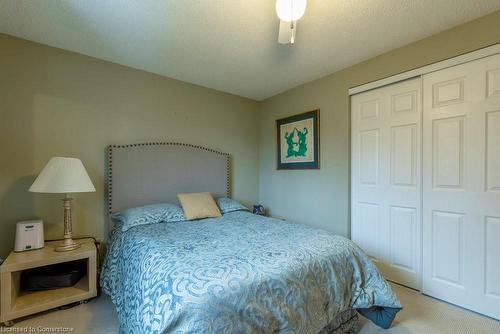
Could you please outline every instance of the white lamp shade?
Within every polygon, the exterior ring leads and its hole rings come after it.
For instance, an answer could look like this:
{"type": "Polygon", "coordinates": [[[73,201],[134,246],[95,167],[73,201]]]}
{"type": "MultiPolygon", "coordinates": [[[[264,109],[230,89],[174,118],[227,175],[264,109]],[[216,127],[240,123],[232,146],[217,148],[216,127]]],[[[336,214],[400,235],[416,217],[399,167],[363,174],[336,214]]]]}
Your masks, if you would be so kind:
{"type": "Polygon", "coordinates": [[[296,21],[300,19],[305,13],[307,5],[307,0],[276,0],[276,11],[279,18],[283,21],[287,22],[296,21]]]}
{"type": "Polygon", "coordinates": [[[87,192],[94,192],[95,188],[90,179],[80,159],[75,158],[57,157],[52,157],[33,183],[29,190],[30,192],[45,193],[64,193],[87,192]]]}

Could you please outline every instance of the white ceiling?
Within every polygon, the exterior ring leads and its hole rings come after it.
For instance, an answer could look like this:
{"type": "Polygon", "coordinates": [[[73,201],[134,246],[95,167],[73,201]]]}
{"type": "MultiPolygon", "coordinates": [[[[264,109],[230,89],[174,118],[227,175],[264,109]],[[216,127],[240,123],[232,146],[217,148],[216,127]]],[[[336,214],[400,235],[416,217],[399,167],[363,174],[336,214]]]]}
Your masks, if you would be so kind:
{"type": "Polygon", "coordinates": [[[0,32],[185,81],[258,100],[265,98],[393,49],[500,9],[500,0],[309,0],[305,17],[299,21],[296,46],[291,46],[277,44],[278,20],[274,10],[275,0],[47,0],[43,1],[23,0],[0,0],[0,32]]]}

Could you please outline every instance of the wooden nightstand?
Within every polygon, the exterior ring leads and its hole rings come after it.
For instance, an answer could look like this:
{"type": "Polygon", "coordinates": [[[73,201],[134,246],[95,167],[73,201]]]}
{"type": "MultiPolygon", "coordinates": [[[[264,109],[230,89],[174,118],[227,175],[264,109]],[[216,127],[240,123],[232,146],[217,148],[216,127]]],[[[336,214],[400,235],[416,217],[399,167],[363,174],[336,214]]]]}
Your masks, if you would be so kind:
{"type": "Polygon", "coordinates": [[[0,267],[1,279],[1,302],[0,323],[11,324],[12,320],[29,315],[75,302],[81,302],[97,296],[96,281],[96,260],[97,252],[93,239],[78,240],[81,244],[80,248],[65,252],[58,252],[54,250],[61,242],[46,242],[43,249],[18,253],[12,252],[0,267]],[[30,269],[60,263],[70,262],[78,260],[87,260],[87,274],[74,286],[57,289],[31,292],[20,290],[20,279],[22,271],[30,269]]]}

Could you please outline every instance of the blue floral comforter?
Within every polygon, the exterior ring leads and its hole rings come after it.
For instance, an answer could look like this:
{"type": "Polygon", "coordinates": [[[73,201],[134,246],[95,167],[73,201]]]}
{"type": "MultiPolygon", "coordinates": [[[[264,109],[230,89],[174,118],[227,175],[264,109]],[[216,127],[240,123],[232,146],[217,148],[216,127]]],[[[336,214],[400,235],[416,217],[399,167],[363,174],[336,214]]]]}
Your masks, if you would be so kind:
{"type": "Polygon", "coordinates": [[[136,226],[124,232],[118,230],[113,233],[100,281],[105,292],[110,295],[119,315],[122,333],[318,333],[341,312],[350,309],[389,309],[398,310],[401,306],[397,297],[364,252],[348,239],[314,228],[259,216],[242,211],[225,214],[219,218],[136,226]]]}

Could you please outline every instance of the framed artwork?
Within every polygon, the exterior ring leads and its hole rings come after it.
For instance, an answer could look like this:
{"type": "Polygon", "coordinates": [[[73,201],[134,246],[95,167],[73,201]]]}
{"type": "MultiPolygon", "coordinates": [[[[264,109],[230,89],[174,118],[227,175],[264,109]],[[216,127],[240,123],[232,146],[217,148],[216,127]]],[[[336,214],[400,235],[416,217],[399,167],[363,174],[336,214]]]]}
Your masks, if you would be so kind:
{"type": "Polygon", "coordinates": [[[276,120],[277,148],[277,170],[300,169],[319,169],[319,110],[316,110],[276,120]]]}

